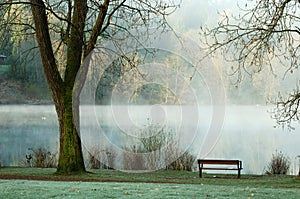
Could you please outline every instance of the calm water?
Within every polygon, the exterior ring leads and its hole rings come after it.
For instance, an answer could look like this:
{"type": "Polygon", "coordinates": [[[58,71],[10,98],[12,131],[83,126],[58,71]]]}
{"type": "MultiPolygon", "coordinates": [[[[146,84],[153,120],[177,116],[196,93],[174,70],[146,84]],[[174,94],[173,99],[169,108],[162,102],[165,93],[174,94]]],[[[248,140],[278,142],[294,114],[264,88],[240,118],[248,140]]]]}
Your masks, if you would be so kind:
{"type": "MultiPolygon", "coordinates": [[[[243,160],[244,168],[243,172],[260,174],[264,172],[266,166],[272,155],[276,150],[285,152],[290,158],[291,162],[291,168],[290,172],[293,174],[298,172],[298,155],[300,155],[300,125],[296,126],[296,130],[292,132],[283,131],[281,128],[274,128],[275,123],[270,117],[267,111],[269,107],[259,106],[227,106],[222,131],[216,134],[219,139],[209,140],[210,134],[209,128],[211,124],[213,115],[211,107],[201,107],[196,111],[192,108],[183,109],[182,107],[168,106],[142,106],[122,107],[99,106],[95,107],[82,107],[81,129],[84,147],[88,149],[96,144],[102,144],[115,146],[120,149],[124,144],[124,140],[128,140],[128,137],[139,137],[141,131],[150,120],[158,124],[170,126],[177,131],[183,147],[192,147],[195,152],[203,158],[220,158],[239,159],[243,160]],[[207,155],[200,152],[207,146],[211,147],[204,150],[209,152],[207,155]],[[101,133],[105,135],[105,139],[98,139],[101,133]]],[[[24,159],[29,147],[43,147],[53,152],[57,151],[58,143],[58,127],[55,110],[53,106],[27,105],[6,105],[0,107],[0,155],[1,165],[18,165],[24,159]]]]}

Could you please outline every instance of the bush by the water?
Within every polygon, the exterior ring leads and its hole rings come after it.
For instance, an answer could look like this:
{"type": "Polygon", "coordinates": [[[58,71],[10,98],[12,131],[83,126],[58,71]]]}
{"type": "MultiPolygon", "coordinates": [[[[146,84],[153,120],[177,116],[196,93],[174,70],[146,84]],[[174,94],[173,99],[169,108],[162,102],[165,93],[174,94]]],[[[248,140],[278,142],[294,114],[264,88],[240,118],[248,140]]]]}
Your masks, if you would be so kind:
{"type": "Polygon", "coordinates": [[[185,151],[178,159],[171,163],[168,167],[169,169],[178,170],[192,171],[193,170],[193,166],[196,159],[196,156],[189,152],[190,151],[185,151]]]}
{"type": "Polygon", "coordinates": [[[192,171],[195,162],[196,156],[189,151],[183,151],[179,146],[179,141],[174,130],[165,127],[150,123],[141,131],[140,138],[137,139],[137,145],[136,143],[126,147],[124,147],[123,161],[123,165],[125,170],[139,170],[148,169],[152,170],[164,168],[174,170],[181,170],[192,171]],[[135,154],[130,156],[129,154],[135,154]]]}
{"type": "Polygon", "coordinates": [[[56,168],[57,166],[57,153],[52,153],[46,149],[41,147],[39,148],[29,148],[29,153],[26,154],[26,160],[23,161],[22,160],[21,165],[25,166],[24,165],[31,167],[48,168],[56,168]]]}
{"type": "Polygon", "coordinates": [[[290,158],[285,154],[281,151],[278,152],[276,149],[276,152],[273,154],[271,159],[267,166],[267,170],[266,173],[269,174],[282,174],[286,175],[287,174],[290,167],[290,158]]]}
{"type": "Polygon", "coordinates": [[[88,150],[88,160],[89,168],[94,169],[113,169],[115,162],[117,154],[113,149],[114,148],[107,148],[104,146],[102,150],[101,146],[93,146],[89,152],[88,150]]]}

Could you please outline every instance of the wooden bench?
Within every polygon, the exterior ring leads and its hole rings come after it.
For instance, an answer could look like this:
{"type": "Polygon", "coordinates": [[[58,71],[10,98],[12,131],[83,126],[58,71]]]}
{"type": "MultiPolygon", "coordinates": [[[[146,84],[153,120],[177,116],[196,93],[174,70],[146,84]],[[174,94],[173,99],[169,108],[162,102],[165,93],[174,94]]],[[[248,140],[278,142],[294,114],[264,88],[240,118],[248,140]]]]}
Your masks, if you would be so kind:
{"type": "Polygon", "coordinates": [[[238,178],[240,178],[241,171],[242,169],[242,161],[238,160],[227,160],[209,159],[198,159],[199,173],[199,177],[202,178],[202,170],[237,170],[238,172],[238,178]],[[235,165],[236,167],[216,167],[207,167],[203,165],[235,165]]]}

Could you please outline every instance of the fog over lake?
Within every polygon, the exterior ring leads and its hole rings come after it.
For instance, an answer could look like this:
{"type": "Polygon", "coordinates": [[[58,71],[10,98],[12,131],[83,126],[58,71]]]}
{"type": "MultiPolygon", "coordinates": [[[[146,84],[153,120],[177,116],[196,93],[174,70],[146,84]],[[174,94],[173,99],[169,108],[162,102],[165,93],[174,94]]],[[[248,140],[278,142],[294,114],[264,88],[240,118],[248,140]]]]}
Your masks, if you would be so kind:
{"type": "MultiPolygon", "coordinates": [[[[154,106],[134,106],[124,107],[126,111],[121,118],[126,118],[122,121],[114,114],[118,112],[113,113],[111,106],[82,107],[81,129],[82,133],[82,140],[85,150],[89,150],[92,145],[105,143],[121,149],[128,137],[139,137],[139,129],[142,129],[150,118],[154,122],[177,129],[180,135],[180,141],[183,147],[187,147],[202,158],[242,159],[243,163],[243,173],[263,174],[275,150],[281,151],[289,156],[291,161],[291,166],[290,173],[295,175],[298,171],[298,161],[300,136],[300,132],[297,125],[295,131],[289,132],[280,128],[274,128],[275,122],[270,116],[268,112],[272,107],[251,105],[247,106],[237,105],[226,106],[225,118],[221,132],[217,134],[218,139],[213,141],[209,140],[210,134],[209,130],[213,116],[211,107],[199,107],[197,111],[199,112],[198,118],[191,118],[190,123],[187,121],[188,115],[182,114],[183,106],[154,106]],[[105,134],[107,139],[100,141],[96,137],[100,131],[105,134]],[[208,154],[201,153],[201,151],[208,151],[208,154]],[[204,149],[205,146],[212,147],[208,149],[204,149]],[[207,141],[212,142],[207,145],[207,141]],[[91,112],[86,110],[94,110],[91,112]]],[[[58,125],[54,106],[34,105],[2,105],[0,108],[1,115],[0,124],[0,160],[2,166],[15,166],[19,165],[21,161],[25,159],[25,155],[30,147],[43,147],[52,152],[58,152],[58,125]]],[[[116,108],[120,108],[122,112],[122,106],[116,108]]]]}

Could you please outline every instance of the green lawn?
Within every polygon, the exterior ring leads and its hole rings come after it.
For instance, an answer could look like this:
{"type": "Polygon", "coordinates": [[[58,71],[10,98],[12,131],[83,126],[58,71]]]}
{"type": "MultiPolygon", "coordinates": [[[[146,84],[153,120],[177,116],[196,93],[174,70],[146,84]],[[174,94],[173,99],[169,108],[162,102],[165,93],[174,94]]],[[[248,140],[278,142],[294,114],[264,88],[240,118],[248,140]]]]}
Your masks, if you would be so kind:
{"type": "Polygon", "coordinates": [[[2,168],[0,171],[0,179],[9,176],[14,176],[17,178],[31,178],[36,180],[4,180],[0,180],[0,198],[10,199],[11,198],[246,198],[300,198],[300,180],[294,176],[271,176],[249,175],[242,175],[241,179],[237,179],[236,175],[206,174],[204,179],[199,179],[198,174],[194,172],[172,171],[158,171],[147,173],[130,173],[108,170],[92,170],[91,173],[72,176],[60,176],[54,175],[55,169],[19,168],[2,168]],[[67,180],[67,182],[59,181],[54,181],[60,179],[67,180]],[[43,180],[37,180],[34,178],[46,178],[43,180]]]}

